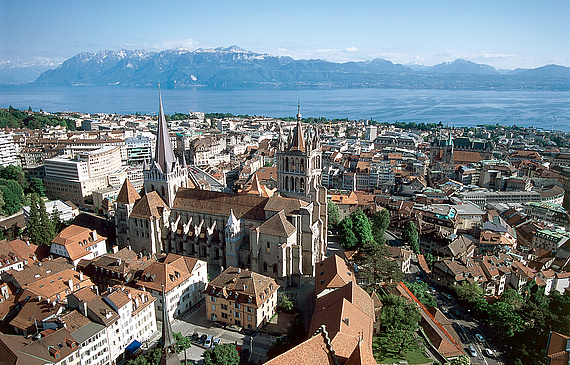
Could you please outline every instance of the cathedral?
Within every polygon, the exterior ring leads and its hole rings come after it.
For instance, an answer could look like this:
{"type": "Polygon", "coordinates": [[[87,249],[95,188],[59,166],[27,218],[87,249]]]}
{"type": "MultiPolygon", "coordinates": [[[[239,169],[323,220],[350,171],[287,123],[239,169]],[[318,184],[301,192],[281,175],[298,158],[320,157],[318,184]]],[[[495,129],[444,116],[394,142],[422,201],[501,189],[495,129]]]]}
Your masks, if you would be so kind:
{"type": "Polygon", "coordinates": [[[156,151],[153,161],[144,168],[144,188],[140,195],[126,179],[116,200],[115,215],[118,242],[123,247],[129,246],[139,254],[173,253],[194,257],[208,262],[209,268],[214,274],[230,266],[245,268],[275,278],[281,285],[300,285],[303,276],[314,276],[316,264],[323,259],[327,241],[327,193],[321,182],[322,153],[317,128],[303,128],[300,112],[297,116],[297,123],[288,137],[280,130],[276,157],[278,190],[270,196],[264,194],[254,174],[253,183],[257,187],[238,194],[203,190],[198,189],[188,178],[188,171],[185,160],[176,158],[170,142],[166,121],[160,100],[156,151]]]}

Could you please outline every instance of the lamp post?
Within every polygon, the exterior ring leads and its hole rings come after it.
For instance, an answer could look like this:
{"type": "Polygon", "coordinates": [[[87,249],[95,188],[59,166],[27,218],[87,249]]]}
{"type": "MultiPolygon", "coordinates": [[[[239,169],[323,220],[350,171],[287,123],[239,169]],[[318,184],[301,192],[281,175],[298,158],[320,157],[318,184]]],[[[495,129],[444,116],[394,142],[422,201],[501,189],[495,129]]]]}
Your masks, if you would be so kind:
{"type": "Polygon", "coordinates": [[[248,358],[248,362],[252,361],[251,360],[251,359],[253,352],[253,336],[250,335],[249,337],[250,341],[250,353],[248,358]]]}

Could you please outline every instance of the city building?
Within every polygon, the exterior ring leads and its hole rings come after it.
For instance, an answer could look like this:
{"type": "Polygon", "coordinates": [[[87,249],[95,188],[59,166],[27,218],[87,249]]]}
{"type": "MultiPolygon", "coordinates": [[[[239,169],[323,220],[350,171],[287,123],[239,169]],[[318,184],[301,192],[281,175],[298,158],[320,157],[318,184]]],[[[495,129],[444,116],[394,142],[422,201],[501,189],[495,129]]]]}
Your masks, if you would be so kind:
{"type": "Polygon", "coordinates": [[[180,316],[189,310],[203,298],[203,292],[208,280],[207,266],[206,262],[190,257],[186,257],[174,254],[168,254],[167,256],[149,264],[145,267],[135,285],[139,288],[146,291],[157,299],[155,303],[156,308],[157,320],[163,321],[162,316],[164,312],[168,313],[170,320],[180,316]],[[166,307],[165,311],[162,307],[166,307]]]}
{"type": "Polygon", "coordinates": [[[205,290],[206,300],[206,318],[231,325],[235,325],[250,329],[258,329],[270,320],[274,313],[277,305],[277,291],[279,287],[273,278],[248,270],[233,267],[229,267],[214,279],[209,282],[205,290]]]}
{"type": "Polygon", "coordinates": [[[60,157],[56,157],[45,160],[45,168],[46,174],[44,181],[47,195],[54,199],[71,200],[75,205],[84,206],[89,203],[89,198],[94,190],[104,188],[108,186],[113,178],[117,179],[121,184],[126,177],[126,171],[123,177],[115,175],[122,171],[120,147],[108,146],[88,152],[84,152],[78,153],[74,159],[60,157]]]}
{"type": "Polygon", "coordinates": [[[59,233],[51,242],[50,250],[50,254],[61,256],[67,258],[76,267],[78,263],[81,259],[92,259],[107,253],[106,237],[98,235],[96,230],[92,230],[88,228],[75,225],[71,225],[59,233]]]}

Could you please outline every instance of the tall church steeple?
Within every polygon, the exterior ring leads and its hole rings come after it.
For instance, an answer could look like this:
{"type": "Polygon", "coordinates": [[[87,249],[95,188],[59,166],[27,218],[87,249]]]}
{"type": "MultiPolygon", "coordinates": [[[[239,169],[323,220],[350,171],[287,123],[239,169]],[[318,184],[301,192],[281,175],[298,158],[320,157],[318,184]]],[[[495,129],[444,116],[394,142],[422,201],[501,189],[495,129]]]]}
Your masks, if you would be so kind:
{"type": "Polygon", "coordinates": [[[162,335],[161,339],[159,343],[161,347],[161,358],[159,364],[164,364],[169,365],[180,364],[180,361],[176,353],[176,341],[173,335],[169,316],[168,311],[168,303],[165,294],[164,284],[162,287],[162,320],[162,335]]]}
{"type": "Polygon", "coordinates": [[[177,190],[181,187],[188,187],[187,169],[185,167],[185,159],[179,161],[175,156],[172,146],[164,112],[162,102],[161,92],[159,90],[159,111],[155,155],[150,165],[144,167],[144,187],[146,192],[156,191],[169,207],[172,207],[177,190]]]}
{"type": "Polygon", "coordinates": [[[155,161],[159,166],[161,168],[162,172],[167,174],[171,172],[174,164],[176,160],[172,146],[164,113],[163,108],[161,95],[161,91],[159,89],[159,105],[158,128],[155,155],[155,161]]]}

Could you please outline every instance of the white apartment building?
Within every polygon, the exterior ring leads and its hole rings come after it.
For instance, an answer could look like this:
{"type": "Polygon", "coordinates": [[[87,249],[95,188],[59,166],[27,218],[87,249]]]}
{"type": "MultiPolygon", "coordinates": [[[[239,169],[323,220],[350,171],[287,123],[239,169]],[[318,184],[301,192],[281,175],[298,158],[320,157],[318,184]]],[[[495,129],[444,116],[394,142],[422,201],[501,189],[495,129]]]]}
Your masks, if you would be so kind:
{"type": "MultiPolygon", "coordinates": [[[[57,210],[59,216],[62,221],[69,221],[76,217],[78,214],[76,207],[73,207],[67,203],[63,201],[58,199],[58,200],[49,201],[45,202],[46,211],[50,216],[57,210]]],[[[24,206],[22,208],[25,220],[27,222],[29,218],[30,210],[30,206],[24,206]]]]}
{"type": "Polygon", "coordinates": [[[73,339],[79,344],[79,353],[80,363],[86,365],[100,365],[111,364],[111,357],[109,345],[107,339],[107,327],[98,323],[90,322],[88,323],[72,333],[73,339]]]}
{"type": "Polygon", "coordinates": [[[71,225],[59,233],[53,240],[50,247],[50,254],[66,257],[76,267],[78,262],[82,259],[92,259],[105,254],[107,249],[106,244],[106,237],[98,235],[96,231],[88,228],[75,225],[71,225]]]}
{"type": "Polygon", "coordinates": [[[78,153],[74,159],[56,157],[51,159],[45,160],[45,169],[46,175],[44,179],[47,195],[53,198],[58,198],[64,200],[70,200],[74,203],[82,206],[86,204],[87,198],[92,195],[92,191],[107,187],[113,181],[117,185],[122,185],[121,176],[127,177],[127,172],[122,169],[120,147],[116,146],[106,146],[93,151],[84,152],[78,153]]]}
{"type": "Polygon", "coordinates": [[[14,136],[12,132],[8,133],[0,130],[0,166],[5,167],[11,165],[18,165],[19,163],[18,146],[14,140],[14,136]]]}
{"type": "Polygon", "coordinates": [[[156,307],[155,312],[158,320],[162,321],[163,306],[167,305],[168,313],[171,321],[176,316],[182,315],[203,298],[203,291],[207,282],[207,262],[189,257],[182,256],[170,253],[167,257],[160,261],[151,264],[144,270],[139,281],[137,281],[137,286],[142,289],[148,292],[157,299],[155,303],[156,307]],[[163,289],[166,304],[163,303],[163,289]]]}
{"type": "MultiPolygon", "coordinates": [[[[90,320],[105,327],[104,337],[100,336],[92,347],[99,349],[97,356],[88,351],[89,345],[86,349],[86,357],[82,358],[82,364],[86,364],[89,357],[97,359],[89,365],[105,364],[109,361],[115,364],[118,357],[124,354],[126,348],[136,340],[141,343],[150,339],[157,329],[154,303],[155,299],[147,292],[124,286],[116,285],[100,296],[90,288],[84,288],[68,295],[68,308],[75,308],[90,320]],[[106,343],[108,347],[109,359],[104,356],[101,349],[106,343]]],[[[98,331],[93,335],[97,337],[98,331]]]]}

